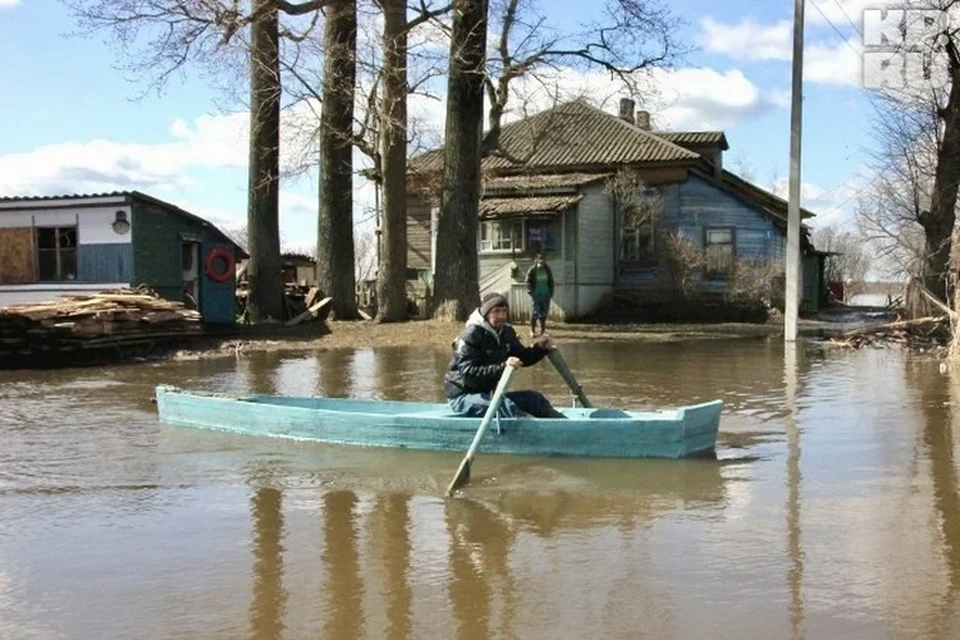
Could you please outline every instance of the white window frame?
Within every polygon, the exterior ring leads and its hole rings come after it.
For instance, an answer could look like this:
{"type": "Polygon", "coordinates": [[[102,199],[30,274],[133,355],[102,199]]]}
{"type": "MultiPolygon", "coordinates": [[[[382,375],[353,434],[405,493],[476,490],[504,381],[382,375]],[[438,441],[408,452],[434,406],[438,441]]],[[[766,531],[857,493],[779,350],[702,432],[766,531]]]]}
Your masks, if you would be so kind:
{"type": "MultiPolygon", "coordinates": [[[[487,220],[481,221],[478,235],[479,253],[484,255],[507,254],[522,253],[525,249],[526,220],[522,219],[506,218],[507,219],[487,220]],[[510,225],[515,232],[511,237],[510,245],[505,247],[493,248],[493,240],[484,240],[485,233],[489,236],[489,230],[504,225],[510,225]]],[[[501,237],[500,242],[504,241],[501,237]]]]}

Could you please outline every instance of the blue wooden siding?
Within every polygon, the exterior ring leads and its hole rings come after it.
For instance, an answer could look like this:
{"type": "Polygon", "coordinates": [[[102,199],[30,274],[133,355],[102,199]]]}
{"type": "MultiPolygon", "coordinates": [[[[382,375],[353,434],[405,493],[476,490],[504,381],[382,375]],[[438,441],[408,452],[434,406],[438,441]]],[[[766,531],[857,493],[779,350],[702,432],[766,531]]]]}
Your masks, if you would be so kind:
{"type": "Polygon", "coordinates": [[[80,245],[78,249],[78,280],[82,282],[95,283],[130,283],[133,279],[133,245],[129,243],[118,243],[116,244],[96,244],[80,245]]]}
{"type": "MultiPolygon", "coordinates": [[[[678,230],[699,247],[703,247],[705,229],[714,227],[735,228],[735,259],[758,259],[783,261],[785,247],[785,237],[770,215],[748,201],[730,193],[710,181],[692,174],[687,180],[662,187],[664,208],[658,223],[658,236],[678,230]]],[[[669,285],[669,275],[665,269],[657,267],[633,267],[626,265],[619,270],[618,285],[633,288],[655,288],[669,285]]],[[[656,251],[663,251],[665,247],[659,246],[656,251]]]]}

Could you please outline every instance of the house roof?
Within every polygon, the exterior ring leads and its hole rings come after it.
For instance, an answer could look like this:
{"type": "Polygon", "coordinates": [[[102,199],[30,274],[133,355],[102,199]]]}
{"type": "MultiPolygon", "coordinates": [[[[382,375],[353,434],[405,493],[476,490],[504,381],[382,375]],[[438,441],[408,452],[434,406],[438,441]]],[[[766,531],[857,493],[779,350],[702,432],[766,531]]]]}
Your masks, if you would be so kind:
{"type": "Polygon", "coordinates": [[[138,191],[133,190],[83,194],[69,194],[38,196],[0,196],[0,209],[31,208],[53,205],[65,207],[76,206],[78,200],[85,201],[85,205],[94,206],[101,204],[115,204],[119,201],[128,202],[132,200],[139,200],[160,206],[199,225],[207,227],[235,246],[235,250],[239,250],[242,256],[247,257],[245,250],[214,224],[175,205],[138,191]]]}
{"type": "Polygon", "coordinates": [[[729,149],[729,145],[727,140],[723,131],[652,131],[654,135],[686,148],[693,147],[709,147],[716,146],[725,151],[729,149]]]}
{"type": "MultiPolygon", "coordinates": [[[[575,170],[587,167],[607,168],[619,165],[643,164],[648,165],[670,165],[694,163],[701,159],[700,155],[692,151],[579,100],[575,100],[505,125],[500,134],[501,146],[513,157],[523,159],[525,164],[519,165],[499,155],[486,156],[482,162],[482,170],[505,173],[535,166],[538,171],[551,170],[575,170]]],[[[410,159],[409,170],[418,173],[428,173],[442,171],[444,151],[437,149],[410,159]]]]}
{"type": "Polygon", "coordinates": [[[553,174],[521,174],[489,177],[483,181],[483,189],[486,194],[493,192],[511,192],[535,190],[541,193],[547,191],[576,192],[579,187],[606,178],[613,174],[607,172],[601,173],[575,173],[553,174]]]}
{"type": "Polygon", "coordinates": [[[501,219],[515,216],[534,217],[538,216],[551,217],[556,215],[576,204],[583,197],[580,195],[559,195],[555,196],[536,196],[505,198],[484,198],[480,203],[480,219],[501,219]]]}

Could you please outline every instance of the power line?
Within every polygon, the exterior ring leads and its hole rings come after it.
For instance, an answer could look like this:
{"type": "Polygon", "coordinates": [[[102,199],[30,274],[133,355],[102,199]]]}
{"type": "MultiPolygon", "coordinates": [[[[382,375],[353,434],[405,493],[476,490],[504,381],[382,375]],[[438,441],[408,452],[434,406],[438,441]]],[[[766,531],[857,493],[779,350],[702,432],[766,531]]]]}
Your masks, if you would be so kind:
{"type": "MultiPolygon", "coordinates": [[[[809,0],[810,4],[816,9],[827,23],[832,27],[835,32],[847,46],[859,56],[862,53],[854,47],[835,24],[833,23],[813,0],[809,0]]],[[[859,34],[859,29],[857,31],[859,34]]]]}
{"type": "Polygon", "coordinates": [[[836,5],[841,12],[846,18],[848,22],[859,35],[863,38],[863,35],[860,29],[845,10],[838,0],[833,0],[836,5]]]}

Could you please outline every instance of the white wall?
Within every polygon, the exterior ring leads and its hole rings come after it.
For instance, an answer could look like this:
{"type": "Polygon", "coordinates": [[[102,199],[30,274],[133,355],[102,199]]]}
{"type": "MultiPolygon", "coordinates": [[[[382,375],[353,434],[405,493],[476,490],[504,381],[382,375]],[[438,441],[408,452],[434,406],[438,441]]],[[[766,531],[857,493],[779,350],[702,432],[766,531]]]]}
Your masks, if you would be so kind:
{"type": "Polygon", "coordinates": [[[126,205],[106,205],[97,207],[67,208],[0,209],[0,228],[70,226],[78,224],[78,243],[83,245],[100,244],[126,244],[132,242],[132,226],[134,222],[130,207],[126,205]],[[124,211],[131,226],[131,230],[124,234],[117,234],[112,227],[117,211],[124,211]]]}

